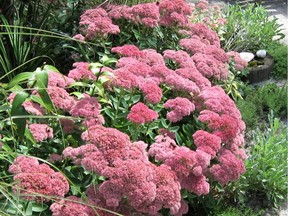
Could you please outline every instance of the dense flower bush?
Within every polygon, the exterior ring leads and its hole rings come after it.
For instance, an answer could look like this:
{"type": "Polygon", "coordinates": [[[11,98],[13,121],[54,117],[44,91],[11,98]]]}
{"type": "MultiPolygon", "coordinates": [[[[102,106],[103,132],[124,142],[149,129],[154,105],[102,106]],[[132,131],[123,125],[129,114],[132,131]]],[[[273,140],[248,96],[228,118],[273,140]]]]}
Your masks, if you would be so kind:
{"type": "MultiPolygon", "coordinates": [[[[228,78],[230,55],[220,48],[220,40],[216,33],[205,25],[198,23],[194,24],[188,21],[193,9],[183,0],[171,1],[163,0],[158,3],[148,3],[131,6],[106,4],[84,12],[80,19],[80,31],[82,35],[77,35],[79,42],[83,43],[101,38],[106,40],[123,34],[127,23],[146,29],[161,28],[177,32],[182,38],[177,41],[177,48],[163,49],[142,48],[132,44],[120,44],[111,48],[111,52],[117,61],[104,55],[100,62],[75,62],[67,76],[59,74],[56,68],[45,66],[19,80],[28,82],[28,88],[14,91],[9,100],[14,114],[21,111],[44,117],[40,118],[27,117],[26,137],[28,142],[46,142],[52,145],[42,145],[41,149],[48,151],[43,159],[54,163],[69,167],[64,171],[71,170],[70,176],[79,180],[80,176],[74,175],[71,167],[80,168],[84,175],[93,176],[84,187],[72,190],[66,199],[59,199],[68,193],[68,183],[62,175],[53,171],[48,165],[40,164],[32,158],[30,168],[20,163],[20,159],[25,157],[18,157],[10,167],[9,171],[15,174],[14,180],[20,180],[20,193],[25,192],[60,197],[49,207],[54,215],[77,215],[71,212],[73,208],[86,215],[107,215],[113,214],[105,209],[127,215],[137,214],[142,215],[162,215],[169,210],[171,215],[182,215],[188,212],[188,205],[182,192],[199,196],[209,194],[217,183],[224,185],[239,178],[245,171],[244,161],[246,157],[243,147],[245,125],[233,101],[217,83],[228,78]],[[30,173],[31,168],[46,181],[37,181],[37,188],[30,185],[34,180],[34,171],[30,173]],[[15,98],[23,98],[20,106],[15,98]],[[28,131],[32,132],[32,137],[27,138],[28,131]],[[55,147],[56,142],[63,144],[55,147]],[[77,197],[81,193],[82,199],[77,197]]],[[[18,84],[16,80],[12,80],[11,88],[18,84]]],[[[235,60],[239,57],[236,52],[232,54],[235,60]]],[[[41,197],[36,196],[35,200],[44,201],[41,197]]],[[[36,151],[32,145],[29,153],[36,151]]],[[[15,121],[17,128],[23,127],[15,121]]]]}

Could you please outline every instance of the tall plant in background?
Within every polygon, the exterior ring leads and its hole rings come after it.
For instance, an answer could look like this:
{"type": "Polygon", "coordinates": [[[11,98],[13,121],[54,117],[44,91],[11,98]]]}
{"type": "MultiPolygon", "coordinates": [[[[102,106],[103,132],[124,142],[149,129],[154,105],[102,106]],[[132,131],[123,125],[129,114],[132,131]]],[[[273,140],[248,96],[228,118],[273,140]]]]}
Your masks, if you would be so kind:
{"type": "Polygon", "coordinates": [[[11,74],[7,75],[8,81],[20,71],[33,71],[36,67],[41,65],[45,62],[50,63],[55,63],[65,71],[70,68],[72,59],[70,53],[66,48],[70,41],[62,40],[74,34],[77,28],[77,22],[79,15],[86,6],[89,7],[89,4],[82,4],[82,0],[76,1],[58,1],[49,3],[42,1],[36,1],[32,0],[26,1],[17,0],[0,6],[4,12],[1,18],[0,57],[0,63],[1,77],[10,72],[11,74]],[[51,59],[59,59],[60,65],[57,60],[55,62],[51,59]]]}
{"type": "Polygon", "coordinates": [[[281,25],[276,22],[277,18],[269,19],[268,13],[263,6],[256,6],[252,4],[248,4],[245,8],[237,4],[233,5],[228,5],[225,10],[225,17],[227,22],[224,27],[222,33],[220,37],[222,40],[222,46],[224,50],[229,51],[249,51],[254,53],[260,49],[268,49],[273,40],[276,35],[278,40],[286,36],[281,32],[281,25]]]}

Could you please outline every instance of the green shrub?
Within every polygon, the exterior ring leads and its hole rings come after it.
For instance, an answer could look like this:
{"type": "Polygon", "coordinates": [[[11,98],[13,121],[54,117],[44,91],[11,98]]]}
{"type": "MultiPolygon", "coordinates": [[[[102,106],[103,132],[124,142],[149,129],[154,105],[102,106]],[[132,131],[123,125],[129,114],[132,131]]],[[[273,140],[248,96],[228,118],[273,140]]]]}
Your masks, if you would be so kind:
{"type": "Polygon", "coordinates": [[[287,167],[288,169],[287,158],[288,151],[287,144],[287,127],[283,125],[279,119],[273,117],[273,112],[269,117],[269,121],[270,125],[264,131],[259,128],[252,132],[252,140],[249,144],[251,148],[246,161],[246,173],[241,177],[239,181],[231,184],[229,190],[236,192],[233,194],[234,200],[237,204],[249,203],[253,205],[257,204],[263,207],[278,207],[286,200],[288,183],[287,176],[287,167]]]}
{"type": "Polygon", "coordinates": [[[266,117],[271,110],[273,110],[276,117],[283,119],[287,118],[287,86],[280,87],[273,83],[269,83],[262,86],[254,86],[256,87],[250,86],[242,87],[243,99],[238,99],[236,103],[242,115],[244,121],[248,129],[247,130],[255,128],[261,121],[265,121],[266,117]]]}
{"type": "Polygon", "coordinates": [[[257,212],[257,213],[252,210],[253,209],[247,208],[245,210],[241,210],[238,208],[228,207],[230,208],[228,208],[222,212],[221,212],[215,215],[220,216],[238,216],[242,215],[247,216],[247,215],[254,216],[260,216],[262,212],[257,212]]]}
{"type": "Polygon", "coordinates": [[[268,47],[268,52],[273,58],[275,63],[274,66],[272,74],[272,77],[276,79],[286,79],[287,77],[287,67],[288,61],[287,63],[288,53],[288,46],[280,43],[276,43],[268,47]]]}
{"type": "Polygon", "coordinates": [[[276,18],[272,19],[273,20],[268,19],[268,13],[263,6],[256,6],[249,4],[246,8],[242,8],[238,3],[233,5],[228,5],[225,11],[227,23],[224,25],[223,32],[221,35],[222,39],[222,47],[227,51],[246,51],[255,52],[260,49],[266,49],[273,40],[273,36],[281,36],[278,38],[282,38],[285,36],[279,32],[281,32],[281,25],[276,23],[277,19],[276,18]]]}

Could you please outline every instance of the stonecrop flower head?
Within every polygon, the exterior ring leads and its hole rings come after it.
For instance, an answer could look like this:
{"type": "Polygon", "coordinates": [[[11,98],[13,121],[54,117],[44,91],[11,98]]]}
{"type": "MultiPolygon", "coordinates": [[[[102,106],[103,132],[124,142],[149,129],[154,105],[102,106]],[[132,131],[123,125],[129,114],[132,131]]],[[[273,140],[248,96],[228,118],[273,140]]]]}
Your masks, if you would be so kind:
{"type": "Polygon", "coordinates": [[[80,22],[79,22],[81,34],[84,35],[86,40],[88,40],[92,41],[96,38],[100,36],[101,37],[105,37],[110,34],[116,34],[120,33],[120,30],[118,26],[113,24],[111,19],[109,18],[108,13],[102,8],[98,7],[94,9],[89,9],[84,12],[80,17],[80,22]]]}
{"type": "Polygon", "coordinates": [[[36,142],[41,142],[48,139],[48,138],[52,139],[53,137],[53,129],[47,125],[45,124],[37,124],[33,123],[35,124],[29,124],[29,128],[36,142]]]}
{"type": "MultiPolygon", "coordinates": [[[[27,100],[22,103],[22,107],[29,113],[33,115],[37,115],[40,116],[44,115],[45,111],[45,109],[39,105],[40,104],[34,102],[30,100],[27,100]]],[[[7,99],[9,102],[10,103],[12,104],[16,95],[15,93],[11,93],[7,99]]]]}
{"type": "Polygon", "coordinates": [[[73,67],[75,67],[75,69],[70,70],[68,74],[68,77],[77,80],[85,79],[90,80],[95,80],[96,78],[96,77],[93,73],[89,68],[90,66],[88,62],[77,62],[73,64],[73,67]]]}
{"type": "Polygon", "coordinates": [[[133,5],[128,11],[128,12],[130,15],[128,19],[128,20],[132,21],[136,23],[139,23],[151,28],[158,26],[158,24],[160,16],[159,9],[156,4],[157,3],[145,3],[141,4],[133,5]]]}
{"type": "Polygon", "coordinates": [[[158,113],[146,106],[144,103],[138,102],[138,103],[132,106],[130,112],[127,117],[129,121],[130,121],[137,124],[141,124],[148,123],[158,118],[158,113]]]}
{"type": "Polygon", "coordinates": [[[38,160],[34,158],[30,158],[25,156],[20,156],[15,159],[13,164],[9,168],[9,172],[14,173],[14,181],[18,183],[14,185],[14,193],[20,193],[21,197],[27,200],[33,200],[39,202],[48,201],[51,199],[49,196],[63,197],[68,192],[69,188],[69,184],[65,177],[60,173],[53,170],[46,164],[39,164],[38,160]]]}
{"type": "Polygon", "coordinates": [[[162,90],[157,84],[153,83],[142,83],[144,84],[140,84],[140,89],[143,93],[147,102],[153,104],[159,103],[161,101],[162,97],[162,90]]]}
{"type": "Polygon", "coordinates": [[[231,59],[233,60],[235,64],[235,68],[238,70],[243,70],[248,64],[249,63],[241,58],[239,53],[238,52],[230,51],[231,52],[227,52],[227,54],[230,58],[231,59]]]}
{"type": "Polygon", "coordinates": [[[55,108],[58,108],[63,110],[69,112],[72,107],[76,104],[76,100],[74,97],[70,96],[68,92],[63,88],[57,87],[52,86],[47,88],[47,91],[55,108]]]}
{"type": "Polygon", "coordinates": [[[167,119],[172,122],[177,122],[181,120],[184,116],[187,116],[191,114],[195,109],[195,107],[193,103],[186,98],[176,97],[177,98],[167,100],[164,105],[164,108],[167,109],[171,109],[171,111],[167,113],[167,119]]]}
{"type": "Polygon", "coordinates": [[[193,134],[194,144],[198,147],[197,149],[207,153],[208,154],[213,158],[215,157],[217,152],[220,150],[221,146],[221,138],[218,136],[210,133],[203,130],[198,130],[193,134]]]}
{"type": "Polygon", "coordinates": [[[94,211],[89,205],[80,198],[73,196],[69,196],[65,199],[66,200],[62,199],[58,202],[54,202],[50,207],[51,212],[52,210],[52,216],[92,216],[96,215],[97,211],[97,210],[94,211]]]}
{"type": "Polygon", "coordinates": [[[75,80],[60,73],[55,72],[53,71],[49,71],[48,76],[48,86],[56,86],[62,88],[68,87],[70,85],[75,82],[75,80]]]}
{"type": "Polygon", "coordinates": [[[218,159],[220,163],[218,164],[213,165],[209,170],[215,180],[219,181],[222,185],[224,185],[231,181],[239,179],[240,175],[244,173],[245,171],[245,165],[243,161],[235,156],[232,152],[226,149],[222,151],[221,152],[218,159]]]}
{"type": "Polygon", "coordinates": [[[75,117],[84,117],[85,119],[83,123],[85,126],[89,127],[95,125],[100,124],[100,125],[104,123],[104,119],[102,115],[100,113],[101,106],[97,98],[88,96],[86,96],[86,97],[76,102],[75,107],[74,105],[70,111],[70,114],[75,117]]]}
{"type": "Polygon", "coordinates": [[[187,4],[185,0],[176,0],[172,1],[168,0],[161,0],[159,4],[159,10],[161,15],[160,18],[160,24],[164,26],[170,26],[177,25],[184,26],[188,24],[188,17],[192,12],[191,7],[187,4]]]}

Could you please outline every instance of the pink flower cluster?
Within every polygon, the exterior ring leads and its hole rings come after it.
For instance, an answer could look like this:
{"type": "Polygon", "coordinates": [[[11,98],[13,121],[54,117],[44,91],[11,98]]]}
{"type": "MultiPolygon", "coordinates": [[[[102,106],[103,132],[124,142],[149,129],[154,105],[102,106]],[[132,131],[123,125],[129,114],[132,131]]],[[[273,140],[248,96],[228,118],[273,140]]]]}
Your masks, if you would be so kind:
{"type": "Polygon", "coordinates": [[[161,0],[159,4],[159,9],[161,16],[160,20],[160,24],[164,26],[171,26],[175,25],[175,23],[181,26],[186,26],[188,23],[188,16],[191,15],[192,11],[191,7],[187,4],[185,0],[176,0],[172,1],[168,0],[161,0]]]}
{"type": "Polygon", "coordinates": [[[130,213],[135,212],[139,212],[150,215],[154,215],[163,208],[169,208],[172,215],[176,215],[181,206],[180,183],[171,168],[165,165],[157,166],[149,162],[148,156],[146,150],[147,144],[141,141],[132,143],[127,135],[113,128],[106,128],[102,126],[93,126],[82,134],[82,139],[87,143],[77,148],[67,147],[63,152],[63,157],[72,159],[75,164],[83,166],[86,170],[94,172],[108,179],[101,184],[97,190],[97,197],[91,200],[100,206],[120,213],[128,203],[130,213]]]}
{"type": "Polygon", "coordinates": [[[30,123],[29,128],[36,142],[41,142],[49,138],[52,139],[53,137],[53,129],[47,125],[45,124],[31,124],[30,123]]]}
{"type": "Polygon", "coordinates": [[[89,68],[89,63],[87,62],[77,62],[73,64],[73,67],[75,67],[75,69],[70,70],[68,74],[68,77],[73,79],[77,80],[77,81],[82,79],[87,80],[95,80],[96,78],[96,77],[93,73],[89,68]]]}
{"type": "MultiPolygon", "coordinates": [[[[42,107],[38,104],[30,100],[27,100],[22,103],[22,107],[29,113],[33,115],[37,115],[40,116],[44,115],[45,111],[43,107],[42,107]]],[[[9,103],[11,103],[12,104],[16,95],[15,93],[11,93],[7,99],[8,99],[9,103]]]]}
{"type": "Polygon", "coordinates": [[[172,122],[177,122],[181,120],[184,116],[187,116],[196,109],[193,103],[186,98],[177,97],[174,99],[170,99],[165,102],[164,107],[166,109],[171,109],[171,111],[167,113],[167,119],[172,122]]]}
{"type": "Polygon", "coordinates": [[[104,124],[104,119],[102,115],[100,113],[101,106],[97,99],[98,98],[87,96],[86,97],[76,102],[76,103],[69,112],[72,116],[77,117],[83,117],[86,119],[81,123],[84,125],[87,127],[88,127],[99,124],[104,124]]]}
{"type": "Polygon", "coordinates": [[[212,158],[216,157],[220,164],[214,164],[209,170],[217,181],[223,184],[225,184],[230,181],[238,179],[240,174],[244,173],[244,161],[246,157],[245,152],[240,148],[244,141],[244,135],[245,125],[241,117],[241,115],[235,104],[229,96],[225,93],[223,89],[217,86],[212,87],[208,87],[203,90],[195,100],[197,109],[201,110],[198,118],[201,122],[206,123],[211,133],[211,134],[201,131],[197,131],[193,136],[195,144],[198,148],[212,156],[212,158]],[[231,163],[233,162],[233,166],[229,166],[229,170],[226,168],[222,168],[231,163]],[[226,175],[222,174],[227,171],[226,175]],[[227,160],[222,158],[229,158],[227,160]],[[222,180],[219,179],[223,176],[222,180]]]}
{"type": "Polygon", "coordinates": [[[127,117],[129,121],[130,121],[137,124],[141,124],[148,123],[152,121],[157,119],[158,117],[158,113],[148,107],[144,104],[140,102],[138,102],[138,103],[132,106],[131,109],[131,110],[127,117]]]}
{"type": "Polygon", "coordinates": [[[93,40],[98,37],[104,37],[108,35],[109,34],[117,34],[121,31],[120,30],[118,26],[113,24],[111,19],[109,17],[107,11],[102,8],[98,8],[86,10],[81,16],[79,26],[80,24],[80,30],[82,34],[83,35],[84,35],[86,40],[93,40]]]}
{"type": "Polygon", "coordinates": [[[249,63],[241,58],[239,53],[238,52],[230,51],[231,52],[227,52],[227,54],[232,60],[232,62],[233,60],[235,64],[235,68],[238,70],[243,70],[248,64],[249,63]]]}
{"type": "Polygon", "coordinates": [[[210,188],[209,184],[206,180],[205,174],[205,170],[208,169],[209,163],[210,165],[211,156],[201,150],[194,151],[184,146],[180,147],[176,145],[174,140],[166,136],[160,135],[156,137],[156,142],[152,144],[148,152],[149,155],[162,162],[166,165],[170,167],[175,173],[180,182],[182,189],[185,189],[198,195],[198,196],[208,194],[210,188]]]}
{"type": "Polygon", "coordinates": [[[209,5],[208,1],[204,0],[199,0],[201,1],[197,2],[193,8],[194,9],[192,15],[190,16],[190,20],[194,23],[198,23],[200,22],[205,24],[215,31],[219,31],[223,25],[227,23],[226,19],[225,19],[221,10],[222,5],[220,4],[212,3],[214,4],[209,5]]]}
{"type": "Polygon", "coordinates": [[[165,83],[175,91],[188,92],[196,95],[200,93],[199,86],[209,85],[209,81],[202,76],[201,75],[194,66],[194,63],[187,53],[183,51],[175,53],[169,51],[163,56],[167,59],[171,58],[176,60],[179,65],[187,66],[187,70],[185,75],[178,71],[174,71],[170,69],[165,65],[165,61],[162,55],[161,55],[154,50],[139,50],[136,46],[130,45],[123,45],[125,46],[112,48],[112,51],[124,56],[120,58],[116,68],[113,72],[115,78],[111,80],[111,85],[128,89],[138,88],[144,93],[145,97],[149,103],[157,103],[161,101],[162,96],[162,92],[159,84],[165,83]],[[197,78],[196,74],[201,76],[197,78]]]}
{"type": "Polygon", "coordinates": [[[52,216],[81,216],[79,215],[88,216],[96,216],[96,212],[99,213],[96,209],[95,211],[86,203],[84,203],[82,199],[74,196],[70,196],[65,199],[66,200],[63,199],[58,202],[53,203],[50,207],[50,209],[52,212],[52,216]]]}
{"type": "Polygon", "coordinates": [[[18,156],[13,163],[9,168],[9,172],[14,173],[14,181],[18,183],[14,187],[14,192],[16,193],[20,192],[21,197],[28,200],[34,200],[38,202],[49,201],[51,196],[62,197],[68,192],[69,188],[69,184],[65,177],[60,173],[53,170],[46,164],[39,164],[38,160],[29,157],[23,156],[18,156]]]}

